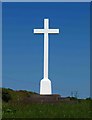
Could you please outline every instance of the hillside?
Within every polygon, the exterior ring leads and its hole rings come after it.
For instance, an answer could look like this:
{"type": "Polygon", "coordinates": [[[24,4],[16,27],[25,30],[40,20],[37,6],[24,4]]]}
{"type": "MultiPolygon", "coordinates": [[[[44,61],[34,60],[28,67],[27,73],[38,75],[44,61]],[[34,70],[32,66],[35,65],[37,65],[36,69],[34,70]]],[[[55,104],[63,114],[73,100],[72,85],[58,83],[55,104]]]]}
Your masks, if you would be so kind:
{"type": "Polygon", "coordinates": [[[46,96],[40,96],[39,94],[32,92],[23,90],[15,91],[11,89],[2,88],[2,94],[3,102],[2,100],[3,106],[2,112],[3,114],[3,118],[90,118],[91,116],[92,110],[91,112],[90,106],[92,102],[92,100],[89,99],[85,100],[72,98],[66,97],[68,98],[63,98],[58,95],[46,96]]]}
{"type": "Polygon", "coordinates": [[[7,88],[9,89],[5,88],[2,88],[2,100],[5,102],[19,102],[20,100],[20,102],[25,98],[31,97],[33,95],[37,95],[37,93],[24,90],[19,90],[15,91],[11,89],[7,88]]]}

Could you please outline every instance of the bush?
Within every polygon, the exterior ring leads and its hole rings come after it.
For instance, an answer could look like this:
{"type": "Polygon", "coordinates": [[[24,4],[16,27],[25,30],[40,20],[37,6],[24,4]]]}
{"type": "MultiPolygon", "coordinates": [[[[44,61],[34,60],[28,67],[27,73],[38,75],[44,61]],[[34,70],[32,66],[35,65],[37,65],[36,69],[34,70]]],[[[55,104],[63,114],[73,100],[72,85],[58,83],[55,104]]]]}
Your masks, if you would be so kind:
{"type": "Polygon", "coordinates": [[[87,100],[92,100],[92,98],[90,97],[88,98],[85,99],[87,100]]]}
{"type": "Polygon", "coordinates": [[[8,102],[10,99],[11,101],[11,96],[8,92],[2,91],[2,99],[3,101],[8,102]]]}
{"type": "Polygon", "coordinates": [[[77,100],[77,98],[75,97],[70,97],[70,100],[77,100]]]}

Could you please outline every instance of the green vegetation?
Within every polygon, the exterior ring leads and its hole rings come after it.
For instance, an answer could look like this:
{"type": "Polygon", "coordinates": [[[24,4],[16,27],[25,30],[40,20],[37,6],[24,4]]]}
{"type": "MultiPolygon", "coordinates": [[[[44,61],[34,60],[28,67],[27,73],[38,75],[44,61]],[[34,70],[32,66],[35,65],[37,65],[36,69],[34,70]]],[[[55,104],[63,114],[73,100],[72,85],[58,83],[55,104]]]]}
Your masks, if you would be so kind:
{"type": "Polygon", "coordinates": [[[34,94],[36,94],[36,93],[24,91],[14,91],[10,89],[5,89],[4,87],[3,91],[2,98],[4,94],[5,97],[6,95],[6,99],[9,98],[8,103],[5,99],[4,97],[3,102],[3,108],[2,115],[3,113],[3,118],[90,118],[90,116],[92,112],[90,106],[90,105],[92,102],[92,100],[90,99],[84,100],[80,100],[74,99],[69,102],[66,102],[62,101],[58,103],[33,103],[35,104],[28,102],[28,103],[22,100],[24,99],[22,98],[29,97],[34,94]],[[11,97],[7,97],[8,96],[4,93],[6,93],[11,97]],[[73,102],[74,101],[76,101],[78,102],[73,102]]]}
{"type": "Polygon", "coordinates": [[[2,91],[2,96],[3,94],[2,99],[3,101],[8,102],[10,99],[11,101],[11,95],[5,90],[6,91],[2,91]]]}

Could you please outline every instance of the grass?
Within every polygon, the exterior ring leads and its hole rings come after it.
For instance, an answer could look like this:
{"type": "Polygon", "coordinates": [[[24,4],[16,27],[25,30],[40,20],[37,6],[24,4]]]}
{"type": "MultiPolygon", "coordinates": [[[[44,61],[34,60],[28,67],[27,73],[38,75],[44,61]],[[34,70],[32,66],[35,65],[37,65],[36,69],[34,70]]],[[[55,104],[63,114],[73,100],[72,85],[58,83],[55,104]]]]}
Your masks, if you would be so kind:
{"type": "MultiPolygon", "coordinates": [[[[4,102],[3,100],[3,109],[2,114],[3,118],[90,118],[90,116],[92,112],[90,108],[90,105],[92,101],[90,100],[81,100],[81,102],[73,103],[65,103],[64,101],[59,103],[45,103],[43,104],[39,103],[41,104],[38,103],[34,104],[30,103],[26,103],[26,104],[22,102],[22,103],[16,100],[20,93],[21,94],[20,98],[26,95],[27,95],[27,91],[26,94],[18,92],[16,93],[15,91],[16,95],[15,96],[13,92],[14,91],[10,92],[13,96],[13,99],[8,102],[4,102]]],[[[30,94],[32,94],[31,92],[30,94]]]]}
{"type": "Polygon", "coordinates": [[[3,118],[89,118],[91,113],[89,105],[89,102],[87,101],[83,101],[85,102],[74,104],[67,104],[63,103],[53,104],[34,104],[22,105],[10,104],[4,103],[3,106],[3,118]]]}

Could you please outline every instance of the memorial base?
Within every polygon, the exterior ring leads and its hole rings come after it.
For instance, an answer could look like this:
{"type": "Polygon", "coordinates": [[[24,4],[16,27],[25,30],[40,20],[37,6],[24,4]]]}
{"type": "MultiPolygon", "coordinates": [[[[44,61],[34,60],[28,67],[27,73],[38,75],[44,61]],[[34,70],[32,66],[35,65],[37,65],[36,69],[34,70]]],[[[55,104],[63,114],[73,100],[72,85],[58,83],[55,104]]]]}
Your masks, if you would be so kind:
{"type": "Polygon", "coordinates": [[[52,94],[51,85],[51,81],[48,79],[42,79],[40,82],[40,95],[51,95],[52,94]]]}

